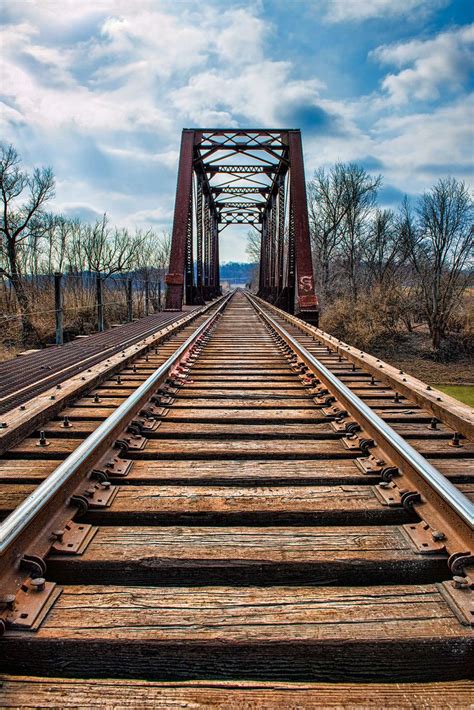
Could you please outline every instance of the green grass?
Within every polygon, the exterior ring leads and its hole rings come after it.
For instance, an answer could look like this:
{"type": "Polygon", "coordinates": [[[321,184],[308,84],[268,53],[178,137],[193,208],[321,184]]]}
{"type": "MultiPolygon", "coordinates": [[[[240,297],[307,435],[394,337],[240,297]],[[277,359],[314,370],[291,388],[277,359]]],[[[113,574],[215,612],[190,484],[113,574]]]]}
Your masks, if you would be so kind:
{"type": "Polygon", "coordinates": [[[437,388],[443,392],[455,398],[464,403],[474,407],[474,385],[455,385],[451,386],[441,385],[436,385],[437,388]]]}

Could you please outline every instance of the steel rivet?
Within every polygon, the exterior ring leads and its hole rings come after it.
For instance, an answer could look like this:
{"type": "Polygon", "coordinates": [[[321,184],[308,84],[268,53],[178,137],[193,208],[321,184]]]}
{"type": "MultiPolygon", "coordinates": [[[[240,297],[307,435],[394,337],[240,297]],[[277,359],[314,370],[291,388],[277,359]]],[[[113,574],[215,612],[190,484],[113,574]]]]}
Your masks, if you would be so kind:
{"type": "Polygon", "coordinates": [[[40,592],[44,590],[45,586],[45,579],[41,577],[37,578],[35,578],[31,580],[31,584],[35,590],[36,592],[40,592]]]}
{"type": "Polygon", "coordinates": [[[1,600],[7,607],[10,611],[14,609],[15,605],[15,595],[13,594],[8,594],[1,600]]]}

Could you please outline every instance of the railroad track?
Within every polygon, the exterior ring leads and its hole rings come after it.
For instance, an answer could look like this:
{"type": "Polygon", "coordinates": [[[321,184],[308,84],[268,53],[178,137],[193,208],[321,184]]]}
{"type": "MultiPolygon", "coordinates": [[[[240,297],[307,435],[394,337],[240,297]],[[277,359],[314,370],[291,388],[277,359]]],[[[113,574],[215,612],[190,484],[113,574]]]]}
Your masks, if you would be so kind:
{"type": "Polygon", "coordinates": [[[71,402],[13,446],[0,457],[0,496],[3,521],[0,530],[3,635],[0,640],[0,706],[108,706],[132,704],[142,707],[206,706],[287,707],[373,706],[378,707],[470,707],[474,685],[469,681],[473,657],[473,575],[472,536],[474,477],[470,413],[411,382],[409,378],[307,326],[239,290],[212,305],[164,343],[139,354],[120,371],[71,402]]]}

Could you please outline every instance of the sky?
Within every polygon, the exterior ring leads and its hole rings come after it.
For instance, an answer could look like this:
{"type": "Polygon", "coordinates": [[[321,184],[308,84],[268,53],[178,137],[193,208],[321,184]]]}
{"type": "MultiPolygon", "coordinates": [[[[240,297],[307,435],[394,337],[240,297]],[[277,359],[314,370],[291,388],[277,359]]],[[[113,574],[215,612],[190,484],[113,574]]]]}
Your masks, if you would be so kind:
{"type": "MultiPolygon", "coordinates": [[[[474,36],[473,3],[469,0],[254,0],[250,2],[215,0],[0,0],[0,137],[16,147],[28,169],[40,165],[52,166],[57,181],[53,210],[90,221],[107,212],[113,225],[167,231],[172,225],[180,135],[183,127],[242,127],[301,128],[308,179],[316,168],[354,160],[374,174],[383,174],[380,203],[395,208],[405,194],[414,197],[431,187],[440,177],[450,175],[474,185],[472,170],[474,113],[472,64],[474,36]]],[[[222,233],[221,260],[246,260],[244,231],[230,227],[222,233]]]]}

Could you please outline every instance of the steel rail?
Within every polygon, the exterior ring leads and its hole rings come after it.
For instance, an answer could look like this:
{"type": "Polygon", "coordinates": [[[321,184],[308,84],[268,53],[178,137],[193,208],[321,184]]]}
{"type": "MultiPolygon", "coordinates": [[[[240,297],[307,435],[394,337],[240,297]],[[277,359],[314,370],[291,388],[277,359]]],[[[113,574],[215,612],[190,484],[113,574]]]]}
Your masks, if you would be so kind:
{"type": "Polygon", "coordinates": [[[313,368],[333,393],[343,400],[358,414],[369,423],[371,427],[381,439],[391,447],[406,464],[428,483],[431,487],[457,515],[473,530],[474,524],[474,506],[468,498],[447,479],[405,440],[342,382],[321,362],[316,358],[271,316],[262,309],[249,294],[245,294],[251,303],[273,329],[313,368]]]}
{"type": "Polygon", "coordinates": [[[91,434],[5,519],[0,525],[0,556],[2,556],[29,526],[37,516],[61,489],[87,462],[100,447],[109,439],[111,432],[126,425],[127,421],[142,404],[176,364],[180,361],[181,357],[199,337],[213,322],[225,307],[230,297],[228,294],[218,306],[217,310],[198,327],[176,351],[144,382],[91,434]]]}

